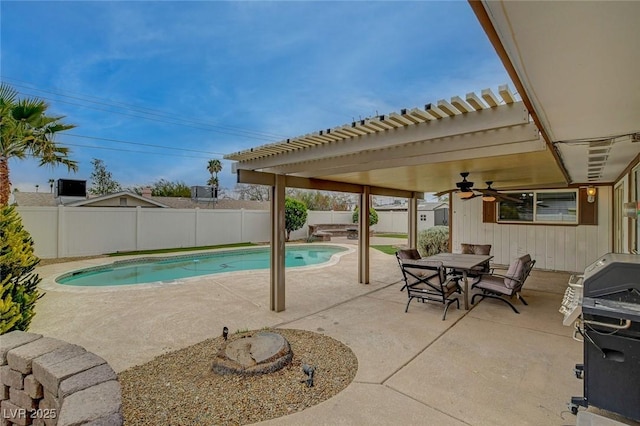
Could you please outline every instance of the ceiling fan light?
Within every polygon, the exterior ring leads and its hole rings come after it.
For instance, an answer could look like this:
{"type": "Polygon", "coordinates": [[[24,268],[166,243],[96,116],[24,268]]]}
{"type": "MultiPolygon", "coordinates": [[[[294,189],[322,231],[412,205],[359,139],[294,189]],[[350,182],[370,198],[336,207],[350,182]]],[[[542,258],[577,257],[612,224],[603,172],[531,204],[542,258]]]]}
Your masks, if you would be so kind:
{"type": "Polygon", "coordinates": [[[458,197],[461,199],[466,199],[470,198],[474,195],[473,191],[462,191],[458,192],[458,197]]]}
{"type": "Polygon", "coordinates": [[[495,197],[491,195],[484,195],[482,198],[483,201],[488,202],[492,202],[496,201],[496,197],[495,197]]]}

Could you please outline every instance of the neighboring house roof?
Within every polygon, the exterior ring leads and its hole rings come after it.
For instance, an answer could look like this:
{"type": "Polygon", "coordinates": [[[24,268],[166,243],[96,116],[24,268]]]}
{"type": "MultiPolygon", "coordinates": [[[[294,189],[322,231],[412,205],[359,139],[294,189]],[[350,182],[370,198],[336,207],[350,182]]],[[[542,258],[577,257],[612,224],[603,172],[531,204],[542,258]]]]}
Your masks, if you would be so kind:
{"type": "Polygon", "coordinates": [[[52,193],[40,192],[18,192],[13,192],[14,202],[16,204],[19,206],[33,206],[50,207],[54,207],[59,204],[55,197],[52,193]]]}
{"type": "Polygon", "coordinates": [[[65,205],[70,207],[89,206],[112,207],[135,207],[139,206],[144,207],[154,207],[167,208],[168,206],[157,201],[128,191],[122,191],[116,193],[99,196],[69,203],[65,205]],[[134,201],[135,203],[123,205],[119,204],[122,198],[134,201]]]}
{"type": "Polygon", "coordinates": [[[270,207],[270,202],[266,201],[239,200],[231,199],[219,199],[214,202],[212,201],[198,201],[190,198],[176,197],[157,197],[155,196],[150,199],[156,200],[172,208],[181,209],[191,209],[195,208],[206,209],[236,209],[259,210],[268,210],[270,207]]]}
{"type": "MultiPolygon", "coordinates": [[[[179,209],[191,209],[195,208],[208,209],[226,209],[269,210],[271,204],[267,201],[236,200],[232,199],[219,199],[215,203],[211,202],[196,201],[189,198],[177,197],[144,197],[127,191],[119,192],[119,193],[68,202],[64,205],[71,206],[91,206],[99,202],[114,200],[113,206],[119,207],[119,199],[124,195],[138,202],[150,207],[161,207],[179,209]]],[[[55,207],[61,204],[60,200],[50,193],[22,192],[14,192],[14,201],[18,206],[27,207],[55,207]]]]}

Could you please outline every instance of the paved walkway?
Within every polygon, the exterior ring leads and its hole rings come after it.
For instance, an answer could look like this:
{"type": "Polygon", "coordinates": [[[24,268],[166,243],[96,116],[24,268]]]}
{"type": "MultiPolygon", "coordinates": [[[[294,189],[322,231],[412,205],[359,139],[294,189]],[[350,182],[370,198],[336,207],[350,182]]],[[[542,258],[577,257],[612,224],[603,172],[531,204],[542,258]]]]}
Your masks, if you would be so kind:
{"type": "MultiPolygon", "coordinates": [[[[582,359],[582,345],[571,338],[572,330],[564,326],[558,310],[568,278],[568,274],[533,271],[523,293],[529,303],[517,316],[505,304],[492,300],[482,301],[469,311],[450,309],[445,322],[441,320],[442,308],[434,304],[412,303],[409,313],[405,313],[406,293],[400,291],[400,274],[394,257],[371,248],[371,284],[357,284],[357,254],[353,245],[344,244],[352,250],[332,266],[286,271],[286,311],[279,313],[269,312],[269,272],[265,271],[218,275],[188,280],[180,284],[141,286],[113,289],[76,289],[54,284],[51,278],[62,272],[111,260],[99,259],[45,266],[38,269],[47,293],[38,303],[31,331],[77,343],[102,356],[118,371],[150,360],[161,353],[178,349],[220,334],[224,325],[231,331],[266,327],[297,328],[323,333],[346,343],[357,355],[359,366],[354,382],[338,395],[305,411],[269,421],[264,424],[310,424],[523,425],[574,425],[576,420],[565,408],[571,396],[582,395],[582,382],[575,378],[572,367],[582,359]]],[[[396,244],[385,238],[374,244],[396,244]]]]}

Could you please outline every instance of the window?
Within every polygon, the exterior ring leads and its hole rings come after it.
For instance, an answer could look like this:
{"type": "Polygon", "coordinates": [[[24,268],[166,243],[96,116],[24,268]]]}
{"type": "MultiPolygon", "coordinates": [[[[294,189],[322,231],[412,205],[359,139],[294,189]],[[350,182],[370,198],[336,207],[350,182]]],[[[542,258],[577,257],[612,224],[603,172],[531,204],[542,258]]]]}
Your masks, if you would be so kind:
{"type": "Polygon", "coordinates": [[[567,191],[538,191],[511,193],[504,193],[509,196],[518,199],[522,202],[508,201],[501,201],[499,204],[498,215],[498,222],[533,223],[555,223],[578,224],[577,208],[578,204],[578,195],[577,190],[569,190],[567,191]]]}

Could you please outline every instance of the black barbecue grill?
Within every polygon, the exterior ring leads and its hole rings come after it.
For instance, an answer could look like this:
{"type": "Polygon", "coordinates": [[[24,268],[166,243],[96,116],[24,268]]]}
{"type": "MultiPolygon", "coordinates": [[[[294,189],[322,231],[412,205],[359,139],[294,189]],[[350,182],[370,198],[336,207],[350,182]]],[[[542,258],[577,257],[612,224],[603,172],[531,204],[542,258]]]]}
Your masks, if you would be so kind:
{"type": "Polygon", "coordinates": [[[576,365],[577,377],[584,376],[584,396],[571,398],[570,408],[576,414],[579,406],[591,406],[610,411],[632,419],[640,421],[640,256],[628,254],[607,254],[585,269],[582,291],[582,315],[577,324],[577,330],[583,336],[584,356],[583,365],[576,365]]]}

